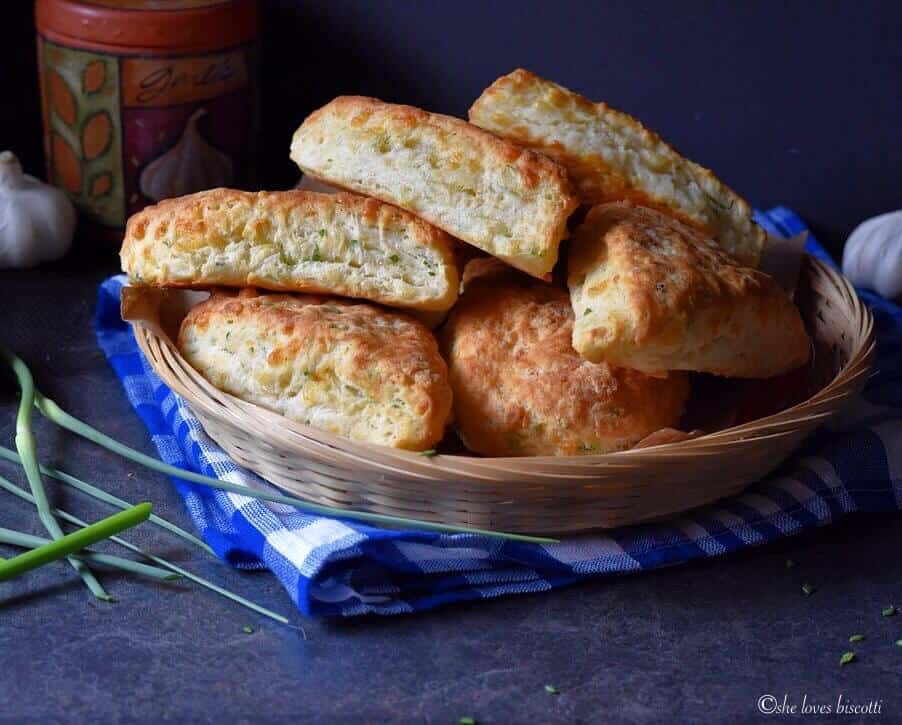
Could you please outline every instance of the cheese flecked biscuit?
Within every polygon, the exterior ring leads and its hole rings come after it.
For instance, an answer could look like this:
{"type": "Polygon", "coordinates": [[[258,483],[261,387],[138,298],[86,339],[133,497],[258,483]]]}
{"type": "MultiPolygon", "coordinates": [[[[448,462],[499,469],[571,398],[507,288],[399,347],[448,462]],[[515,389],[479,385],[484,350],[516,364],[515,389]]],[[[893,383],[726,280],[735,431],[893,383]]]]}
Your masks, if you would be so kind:
{"type": "Polygon", "coordinates": [[[124,271],[138,284],[175,287],[254,286],[270,290],[327,293],[367,299],[388,305],[427,311],[446,311],[456,301],[459,279],[452,240],[444,232],[406,212],[373,199],[347,193],[325,194],[307,191],[247,192],[228,189],[215,189],[161,202],[130,217],[120,255],[124,271]]]}
{"type": "Polygon", "coordinates": [[[472,260],[464,271],[464,290],[442,333],[442,346],[447,358],[454,399],[456,427],[468,449],[488,456],[555,456],[597,454],[626,449],[657,430],[678,425],[688,394],[688,375],[679,372],[653,378],[640,372],[585,360],[571,346],[573,312],[565,289],[534,281],[494,260],[472,260]]]}
{"type": "Polygon", "coordinates": [[[765,378],[781,375],[803,365],[808,360],[810,344],[800,313],[786,293],[767,274],[742,266],[697,230],[655,210],[624,203],[595,206],[574,233],[569,259],[568,280],[574,314],[573,347],[589,360],[601,360],[651,373],[670,370],[702,371],[728,377],[765,378]]]}
{"type": "Polygon", "coordinates": [[[217,294],[191,309],[182,322],[177,346],[186,360],[217,388],[283,415],[287,418],[355,440],[412,450],[428,450],[442,438],[451,409],[452,399],[447,377],[447,367],[430,332],[411,318],[363,303],[306,295],[259,295],[251,289],[234,296],[217,294]]]}
{"type": "Polygon", "coordinates": [[[542,152],[566,166],[584,202],[590,204],[626,200],[663,209],[700,228],[726,251],[747,266],[757,266],[766,241],[765,232],[752,221],[752,211],[747,202],[716,178],[711,171],[685,158],[637,120],[602,103],[595,103],[565,88],[521,69],[498,79],[485,90],[468,112],[471,123],[542,152]]]}
{"type": "Polygon", "coordinates": [[[370,195],[408,210],[458,238],[482,249],[533,276],[544,277],[550,273],[557,259],[559,242],[566,236],[566,219],[578,204],[564,169],[543,155],[537,154],[458,119],[364,97],[339,97],[309,116],[295,132],[291,146],[291,157],[304,172],[336,185],[370,195]]]}

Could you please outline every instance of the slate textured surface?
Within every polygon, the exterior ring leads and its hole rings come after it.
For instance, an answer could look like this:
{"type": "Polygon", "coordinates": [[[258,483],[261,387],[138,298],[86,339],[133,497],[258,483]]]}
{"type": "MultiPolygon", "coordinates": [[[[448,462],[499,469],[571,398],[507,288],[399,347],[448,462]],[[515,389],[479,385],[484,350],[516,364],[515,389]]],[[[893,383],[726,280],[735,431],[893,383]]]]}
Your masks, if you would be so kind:
{"type": "MultiPolygon", "coordinates": [[[[102,578],[119,603],[108,605],[93,601],[66,565],[52,566],[0,588],[0,723],[109,722],[349,722],[374,721],[451,723],[468,714],[483,722],[740,722],[760,720],[757,700],[768,693],[800,708],[802,699],[836,707],[837,697],[862,705],[878,701],[886,721],[902,720],[902,646],[902,616],[883,618],[880,610],[889,603],[902,604],[902,528],[899,516],[856,517],[800,538],[725,559],[610,580],[551,593],[449,608],[419,616],[335,622],[300,620],[273,576],[235,572],[154,527],[134,532],[136,542],[273,609],[290,614],[303,630],[277,626],[190,584],[159,585],[111,574],[102,578]],[[852,648],[859,660],[840,669],[839,656],[852,648]],[[818,589],[810,598],[800,593],[804,581],[818,589]],[[852,633],[866,634],[865,642],[848,645],[852,633]],[[544,692],[546,683],[560,688],[557,696],[544,692]],[[787,557],[799,564],[786,570],[787,557]]],[[[75,414],[150,454],[151,446],[93,340],[91,321],[96,283],[114,267],[74,263],[27,273],[0,273],[3,316],[0,344],[18,351],[31,365],[41,388],[75,414]]],[[[132,501],[152,500],[160,514],[189,527],[180,499],[164,477],[144,471],[40,421],[37,432],[43,458],[132,501]]],[[[31,507],[0,493],[0,525],[41,533],[31,507]]],[[[92,519],[109,512],[81,494],[53,486],[54,502],[92,519]]],[[[15,398],[9,377],[0,376],[0,442],[12,441],[15,398]]],[[[0,463],[4,476],[15,472],[0,463]]]]}

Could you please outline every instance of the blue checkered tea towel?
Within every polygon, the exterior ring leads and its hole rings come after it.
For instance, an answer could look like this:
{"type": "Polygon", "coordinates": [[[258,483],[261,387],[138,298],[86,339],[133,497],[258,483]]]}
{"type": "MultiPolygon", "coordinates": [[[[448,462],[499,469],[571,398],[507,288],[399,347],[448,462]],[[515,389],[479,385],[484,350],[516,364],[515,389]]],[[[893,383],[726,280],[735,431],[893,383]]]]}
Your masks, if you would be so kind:
{"type": "MultiPolygon", "coordinates": [[[[267,568],[277,576],[304,615],[397,614],[422,610],[453,602],[552,589],[595,576],[643,570],[719,555],[794,534],[855,512],[890,511],[902,509],[902,308],[865,290],[861,295],[875,313],[878,341],[876,371],[864,392],[841,417],[817,433],[774,475],[737,496],[663,522],[634,526],[601,534],[569,537],[554,545],[525,544],[469,535],[380,529],[347,520],[308,515],[287,507],[174,479],[197,529],[221,558],[238,568],[267,568]]],[[[134,408],[146,426],[163,462],[248,486],[269,487],[262,479],[235,464],[205,433],[187,406],[160,381],[138,349],[129,324],[120,319],[119,299],[124,277],[116,276],[101,283],[95,324],[98,340],[134,408]]],[[[758,215],[758,221],[772,233],[790,236],[805,230],[803,222],[789,209],[778,208],[758,215]]],[[[830,261],[822,247],[809,235],[808,252],[830,261]]]]}

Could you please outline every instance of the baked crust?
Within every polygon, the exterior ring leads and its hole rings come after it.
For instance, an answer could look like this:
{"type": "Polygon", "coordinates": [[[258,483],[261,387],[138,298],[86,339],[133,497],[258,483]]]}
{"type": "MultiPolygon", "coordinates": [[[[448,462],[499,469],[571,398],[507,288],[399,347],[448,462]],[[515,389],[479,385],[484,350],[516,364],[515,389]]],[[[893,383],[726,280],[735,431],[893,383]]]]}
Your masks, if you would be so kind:
{"type": "Polygon", "coordinates": [[[307,191],[249,192],[220,188],[173,199],[148,207],[129,218],[120,255],[124,271],[138,284],[178,287],[255,286],[270,290],[339,294],[412,309],[445,311],[456,301],[459,279],[452,240],[448,235],[411,214],[373,199],[347,193],[325,194],[307,191]]]}
{"type": "Polygon", "coordinates": [[[688,377],[682,372],[659,378],[649,377],[637,371],[584,360],[571,346],[573,316],[565,289],[533,281],[495,260],[479,259],[466,265],[464,291],[443,331],[442,344],[448,363],[454,397],[456,426],[468,449],[490,456],[571,455],[609,452],[628,448],[646,436],[662,428],[677,425],[688,395],[688,377]]]}
{"type": "Polygon", "coordinates": [[[361,303],[308,295],[257,294],[255,290],[245,290],[237,295],[216,294],[193,308],[183,320],[177,344],[184,358],[215,386],[246,401],[273,410],[293,420],[355,440],[413,450],[429,449],[442,438],[451,409],[452,399],[445,364],[432,333],[408,316],[361,303]]]}
{"type": "Polygon", "coordinates": [[[751,209],[747,202],[715,177],[711,171],[685,158],[637,120],[602,103],[594,103],[574,92],[521,68],[498,79],[485,90],[468,112],[471,123],[546,154],[567,168],[584,202],[590,204],[624,200],[659,208],[702,230],[746,266],[757,266],[766,240],[764,231],[753,222],[751,209]]]}
{"type": "Polygon", "coordinates": [[[695,370],[731,377],[764,378],[777,376],[801,366],[808,360],[810,344],[801,316],[792,301],[771,277],[757,270],[741,266],[701,232],[658,211],[623,202],[594,207],[574,234],[569,260],[568,282],[574,314],[573,347],[589,360],[604,360],[653,374],[666,370],[695,370]]]}
{"type": "Polygon", "coordinates": [[[341,96],[310,115],[295,132],[291,146],[291,157],[304,172],[341,187],[364,193],[408,210],[451,234],[537,277],[549,275],[557,259],[559,241],[567,235],[566,220],[579,203],[564,169],[551,160],[456,118],[427,112],[411,106],[388,104],[371,97],[341,96]]]}

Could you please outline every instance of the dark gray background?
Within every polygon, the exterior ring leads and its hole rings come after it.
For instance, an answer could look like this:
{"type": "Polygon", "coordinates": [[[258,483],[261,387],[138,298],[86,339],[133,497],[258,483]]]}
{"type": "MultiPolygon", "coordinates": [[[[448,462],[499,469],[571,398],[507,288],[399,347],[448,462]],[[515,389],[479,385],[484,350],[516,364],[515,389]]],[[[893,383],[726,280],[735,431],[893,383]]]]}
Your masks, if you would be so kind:
{"type": "MultiPolygon", "coordinates": [[[[307,113],[339,94],[367,94],[461,116],[491,80],[521,65],[638,117],[693,159],[711,167],[759,208],[786,203],[805,217],[820,238],[834,251],[862,218],[902,206],[902,2],[865,0],[839,2],[768,0],[717,2],[696,0],[592,2],[539,1],[365,2],[350,0],[269,0],[264,2],[265,20],[263,77],[264,185],[275,188],[293,185],[298,174],[286,155],[292,131],[307,113]]],[[[42,166],[31,3],[26,0],[5,3],[7,31],[0,47],[4,99],[0,104],[1,144],[18,152],[27,168],[38,173],[42,166]]]]}
{"type": "MultiPolygon", "coordinates": [[[[885,722],[901,722],[902,617],[881,618],[882,606],[902,603],[902,529],[897,516],[855,517],[805,536],[723,559],[588,584],[553,593],[464,605],[417,616],[344,622],[301,621],[307,634],[274,625],[191,585],[161,586],[113,575],[103,578],[120,603],[96,604],[62,564],[0,587],[0,722],[454,722],[463,714],[484,722],[747,722],[759,720],[755,703],[762,694],[834,704],[838,695],[859,703],[880,699],[885,722]],[[852,632],[865,633],[857,662],[841,669],[837,663],[852,632]],[[805,580],[818,588],[810,599],[800,593],[805,580]],[[556,698],[543,692],[547,682],[561,688],[556,698]],[[794,571],[783,568],[787,556],[800,562],[794,571]]],[[[835,250],[857,220],[900,204],[900,2],[403,3],[299,2],[265,2],[264,112],[266,185],[287,187],[297,176],[286,154],[291,131],[308,111],[339,93],[367,93],[460,115],[491,79],[521,64],[635,114],[695,159],[711,166],[759,207],[783,202],[799,210],[835,250]]],[[[90,324],[97,282],[116,268],[116,259],[85,261],[77,250],[68,261],[27,273],[0,272],[0,345],[16,350],[32,364],[41,387],[71,411],[149,454],[153,447],[96,346],[90,324]]],[[[16,150],[32,173],[42,168],[30,2],[6,2],[0,53],[0,145],[16,150]]],[[[37,430],[43,457],[132,501],[150,498],[160,514],[189,526],[182,503],[168,482],[41,424],[37,430]]],[[[139,543],[274,609],[290,613],[292,604],[272,576],[235,573],[150,527],[134,532],[139,543]]],[[[1,496],[0,525],[40,532],[31,507],[1,496]]],[[[0,376],[0,442],[12,441],[15,396],[6,376],[0,376]]],[[[92,519],[109,512],[78,495],[53,488],[54,501],[92,519]]]]}

